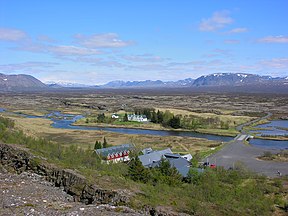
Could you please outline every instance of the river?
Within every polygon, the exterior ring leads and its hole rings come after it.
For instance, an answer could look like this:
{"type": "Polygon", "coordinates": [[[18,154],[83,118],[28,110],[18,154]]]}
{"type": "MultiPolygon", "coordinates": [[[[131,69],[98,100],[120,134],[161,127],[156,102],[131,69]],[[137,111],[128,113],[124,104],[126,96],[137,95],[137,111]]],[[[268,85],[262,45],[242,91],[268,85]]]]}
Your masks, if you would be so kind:
{"type": "MultiPolygon", "coordinates": [[[[210,140],[216,141],[227,142],[233,140],[233,137],[215,135],[200,133],[189,131],[159,130],[136,129],[128,128],[99,127],[93,127],[81,126],[71,125],[78,120],[84,117],[81,115],[63,114],[60,112],[51,112],[50,114],[43,116],[28,115],[20,113],[17,114],[29,118],[44,118],[52,120],[54,122],[50,125],[55,128],[67,129],[80,130],[93,130],[113,132],[125,134],[151,135],[164,136],[174,136],[189,137],[204,138],[210,140]]],[[[264,139],[253,139],[248,142],[257,147],[265,148],[280,149],[288,149],[288,141],[262,140],[264,139]]],[[[0,112],[7,112],[4,108],[0,108],[0,112]]]]}

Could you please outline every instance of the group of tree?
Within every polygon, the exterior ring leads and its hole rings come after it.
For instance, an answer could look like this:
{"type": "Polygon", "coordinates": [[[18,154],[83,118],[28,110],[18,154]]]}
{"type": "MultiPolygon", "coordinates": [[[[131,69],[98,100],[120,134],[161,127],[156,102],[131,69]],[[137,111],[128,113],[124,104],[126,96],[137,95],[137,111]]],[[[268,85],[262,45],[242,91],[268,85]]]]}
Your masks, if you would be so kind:
{"type": "Polygon", "coordinates": [[[135,115],[144,115],[149,119],[153,118],[152,117],[152,112],[154,111],[155,113],[155,109],[151,108],[135,108],[134,111],[135,115]]]}
{"type": "Polygon", "coordinates": [[[139,182],[145,183],[149,183],[153,185],[158,184],[162,184],[162,183],[170,185],[177,185],[181,183],[182,181],[182,177],[179,173],[175,167],[171,166],[170,162],[166,159],[162,158],[157,167],[153,168],[145,168],[142,164],[138,156],[135,156],[129,163],[128,172],[127,176],[133,180],[139,182]]]}
{"type": "MultiPolygon", "coordinates": [[[[212,128],[229,129],[230,127],[230,121],[223,121],[218,117],[206,117],[208,118],[203,117],[188,115],[183,116],[181,115],[175,115],[169,111],[167,109],[165,112],[158,110],[156,113],[155,109],[147,108],[139,108],[135,109],[135,114],[144,115],[146,115],[149,120],[153,123],[160,124],[165,127],[169,127],[177,129],[177,128],[181,128],[186,129],[195,130],[199,128],[212,128]]],[[[234,121],[234,125],[236,124],[234,121]]]]}
{"type": "Polygon", "coordinates": [[[165,127],[169,127],[177,129],[177,128],[181,128],[181,123],[180,118],[179,116],[175,116],[174,114],[167,110],[168,111],[163,112],[159,110],[156,113],[155,109],[148,108],[144,108],[140,109],[139,108],[135,110],[135,114],[142,115],[146,115],[147,118],[153,123],[160,124],[165,127]]]}
{"type": "Polygon", "coordinates": [[[95,151],[97,149],[107,148],[108,146],[108,144],[106,139],[104,136],[103,143],[101,143],[101,141],[96,140],[94,147],[95,151]]]}
{"type": "Polygon", "coordinates": [[[103,113],[99,114],[97,116],[97,122],[102,123],[106,122],[105,121],[105,114],[103,113]]]}

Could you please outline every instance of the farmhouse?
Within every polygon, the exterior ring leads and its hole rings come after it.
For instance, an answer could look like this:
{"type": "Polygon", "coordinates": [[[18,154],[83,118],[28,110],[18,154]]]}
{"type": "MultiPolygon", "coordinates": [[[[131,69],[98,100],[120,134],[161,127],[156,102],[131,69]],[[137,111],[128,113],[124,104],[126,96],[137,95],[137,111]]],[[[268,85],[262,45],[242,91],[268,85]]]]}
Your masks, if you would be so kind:
{"type": "Polygon", "coordinates": [[[134,146],[130,144],[121,144],[123,145],[114,146],[106,148],[98,149],[95,150],[95,151],[100,158],[104,161],[108,163],[112,163],[111,162],[115,163],[123,161],[123,162],[128,161],[130,160],[129,155],[132,150],[133,150],[134,146]]]}
{"type": "Polygon", "coordinates": [[[144,115],[139,115],[132,114],[128,115],[128,121],[132,121],[143,122],[147,122],[148,120],[146,116],[144,115]]]}

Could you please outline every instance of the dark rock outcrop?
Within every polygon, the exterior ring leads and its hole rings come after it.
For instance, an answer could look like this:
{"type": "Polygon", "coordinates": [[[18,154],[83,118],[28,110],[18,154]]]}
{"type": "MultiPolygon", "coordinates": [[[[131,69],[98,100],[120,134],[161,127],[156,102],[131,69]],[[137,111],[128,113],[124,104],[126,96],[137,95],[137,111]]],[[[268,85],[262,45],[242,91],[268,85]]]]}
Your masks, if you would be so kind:
{"type": "Polygon", "coordinates": [[[119,205],[128,204],[130,196],[125,191],[107,190],[100,188],[95,185],[89,184],[85,177],[79,174],[72,170],[66,169],[61,169],[57,167],[47,163],[39,158],[32,155],[25,149],[14,145],[2,144],[0,142],[0,160],[2,165],[6,167],[11,168],[16,172],[19,173],[30,171],[42,176],[44,176],[46,180],[53,183],[57,187],[62,187],[64,191],[73,196],[75,201],[79,201],[88,204],[102,204],[119,205]]]}

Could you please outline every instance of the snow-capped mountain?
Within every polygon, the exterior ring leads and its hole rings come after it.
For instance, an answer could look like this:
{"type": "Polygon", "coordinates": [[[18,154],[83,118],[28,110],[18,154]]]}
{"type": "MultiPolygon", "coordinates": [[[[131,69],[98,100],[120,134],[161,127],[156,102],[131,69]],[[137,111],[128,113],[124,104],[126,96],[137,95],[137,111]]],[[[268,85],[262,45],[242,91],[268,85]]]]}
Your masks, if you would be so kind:
{"type": "Polygon", "coordinates": [[[44,83],[51,87],[61,87],[76,88],[81,88],[90,87],[90,85],[83,84],[70,82],[60,81],[48,81],[44,83]]]}
{"type": "Polygon", "coordinates": [[[235,86],[244,85],[261,84],[276,81],[282,81],[285,79],[278,77],[274,78],[270,76],[262,76],[253,74],[241,73],[216,73],[208,75],[207,75],[199,77],[199,78],[194,81],[193,86],[235,86]]]}
{"type": "Polygon", "coordinates": [[[160,80],[152,81],[153,80],[139,81],[122,81],[120,80],[112,81],[108,83],[101,86],[99,87],[106,88],[158,88],[173,87],[177,88],[182,87],[187,87],[192,85],[194,80],[192,78],[188,78],[183,80],[173,81],[164,82],[160,80]]]}

